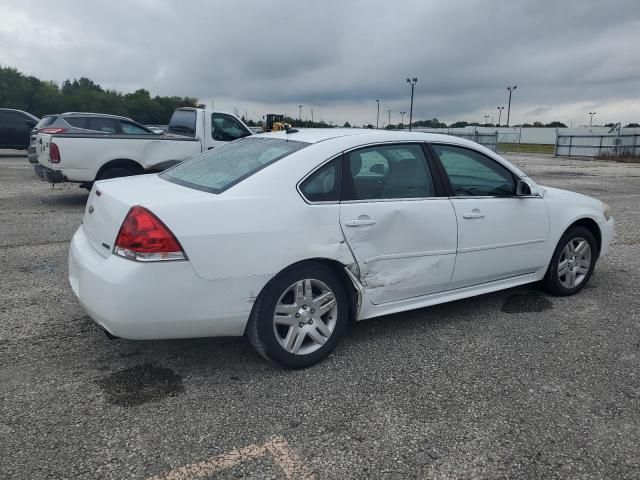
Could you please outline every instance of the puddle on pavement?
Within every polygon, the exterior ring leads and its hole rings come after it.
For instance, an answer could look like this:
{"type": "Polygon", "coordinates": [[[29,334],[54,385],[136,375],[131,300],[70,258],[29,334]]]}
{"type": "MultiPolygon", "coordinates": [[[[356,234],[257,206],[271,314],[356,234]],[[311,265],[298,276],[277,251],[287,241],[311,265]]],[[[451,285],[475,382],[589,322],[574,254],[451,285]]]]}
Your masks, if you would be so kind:
{"type": "Polygon", "coordinates": [[[184,392],[182,377],[170,369],[151,365],[141,365],[118,371],[97,381],[110,403],[121,406],[134,406],[161,399],[170,396],[174,396],[184,392]]]}
{"type": "Polygon", "coordinates": [[[509,295],[505,300],[502,306],[501,310],[506,313],[520,313],[541,312],[547,310],[552,309],[553,305],[549,299],[537,292],[527,292],[523,293],[517,293],[509,295]]]}

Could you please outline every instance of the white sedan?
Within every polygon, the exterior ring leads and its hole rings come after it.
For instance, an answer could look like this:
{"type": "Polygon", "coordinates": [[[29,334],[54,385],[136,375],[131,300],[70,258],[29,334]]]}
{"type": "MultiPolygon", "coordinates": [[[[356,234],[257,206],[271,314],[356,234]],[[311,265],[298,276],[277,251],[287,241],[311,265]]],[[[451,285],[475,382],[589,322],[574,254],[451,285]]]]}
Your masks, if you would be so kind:
{"type": "Polygon", "coordinates": [[[90,193],[82,223],[73,238],[69,256],[69,281],[88,314],[112,336],[130,339],[148,339],[246,335],[260,354],[279,365],[295,368],[310,366],[330,354],[350,322],[436,304],[539,281],[554,295],[574,295],[586,285],[598,259],[608,251],[615,225],[606,204],[584,195],[541,186],[497,154],[473,142],[449,136],[419,133],[327,129],[279,132],[242,139],[203,153],[163,173],[97,182],[90,193]]]}

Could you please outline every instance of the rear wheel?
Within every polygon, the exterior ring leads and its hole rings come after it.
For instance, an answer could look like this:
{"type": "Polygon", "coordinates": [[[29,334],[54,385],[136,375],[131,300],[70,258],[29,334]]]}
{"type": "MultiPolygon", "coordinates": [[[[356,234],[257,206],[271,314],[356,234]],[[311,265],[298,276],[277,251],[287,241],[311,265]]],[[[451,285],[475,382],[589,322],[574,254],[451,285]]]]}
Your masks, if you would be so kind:
{"type": "Polygon", "coordinates": [[[256,301],[248,324],[247,335],[254,348],[267,359],[287,368],[303,368],[313,365],[326,357],[335,347],[344,333],[348,322],[348,297],[342,282],[331,269],[321,264],[310,263],[295,267],[280,274],[267,285],[256,301]]]}
{"type": "Polygon", "coordinates": [[[597,257],[597,244],[593,234],[586,227],[576,226],[569,229],[562,237],[557,246],[543,282],[545,287],[550,293],[560,296],[568,296],[579,292],[587,283],[593,272],[597,257]]]}
{"type": "Polygon", "coordinates": [[[102,180],[115,178],[122,177],[131,176],[135,174],[132,170],[122,167],[115,167],[113,168],[109,168],[103,172],[99,175],[98,180],[102,180]]]}

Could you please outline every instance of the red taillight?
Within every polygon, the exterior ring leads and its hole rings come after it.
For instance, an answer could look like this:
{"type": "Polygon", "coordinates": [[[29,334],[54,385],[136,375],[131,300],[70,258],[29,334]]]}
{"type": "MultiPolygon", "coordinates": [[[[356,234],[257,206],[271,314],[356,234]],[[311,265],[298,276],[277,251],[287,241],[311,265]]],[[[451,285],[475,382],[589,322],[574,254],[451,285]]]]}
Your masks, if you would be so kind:
{"type": "Polygon", "coordinates": [[[41,129],[36,133],[54,134],[63,133],[67,131],[69,129],[63,128],[46,127],[41,129]]]}
{"type": "Polygon", "coordinates": [[[60,163],[61,159],[60,152],[58,147],[55,143],[51,143],[49,149],[49,158],[51,163],[60,163]]]}
{"type": "Polygon", "coordinates": [[[180,244],[173,234],[163,222],[150,211],[140,206],[133,206],[129,211],[123,222],[117,237],[114,248],[114,253],[127,258],[140,261],[186,260],[186,256],[180,244]]]}

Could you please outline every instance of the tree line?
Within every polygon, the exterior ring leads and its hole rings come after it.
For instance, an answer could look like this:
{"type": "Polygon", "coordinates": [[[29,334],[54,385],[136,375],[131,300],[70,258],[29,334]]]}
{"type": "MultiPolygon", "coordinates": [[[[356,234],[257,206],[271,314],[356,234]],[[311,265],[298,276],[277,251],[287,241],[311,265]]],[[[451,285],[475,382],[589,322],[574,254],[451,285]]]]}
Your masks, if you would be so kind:
{"type": "Polygon", "coordinates": [[[151,96],[150,92],[144,89],[139,89],[132,93],[123,94],[114,90],[103,89],[100,85],[85,77],[72,80],[66,80],[60,85],[51,81],[44,81],[32,76],[26,76],[13,67],[0,67],[0,107],[24,110],[38,117],[50,114],[75,111],[95,112],[126,116],[144,124],[167,124],[172,113],[178,107],[195,107],[198,103],[197,98],[172,96],[151,96]]]}

